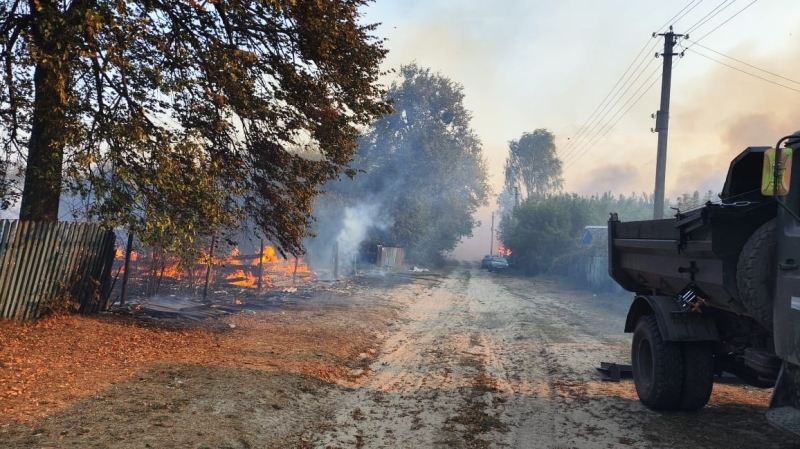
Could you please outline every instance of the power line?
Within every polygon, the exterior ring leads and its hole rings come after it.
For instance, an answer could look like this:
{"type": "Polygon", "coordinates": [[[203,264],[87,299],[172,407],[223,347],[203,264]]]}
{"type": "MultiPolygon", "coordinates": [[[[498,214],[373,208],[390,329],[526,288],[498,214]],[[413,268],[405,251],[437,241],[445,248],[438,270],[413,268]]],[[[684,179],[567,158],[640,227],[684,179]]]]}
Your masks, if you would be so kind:
{"type": "MultiPolygon", "coordinates": [[[[601,128],[596,135],[589,139],[591,144],[587,146],[585,143],[575,151],[569,161],[565,160],[565,169],[573,165],[612,129],[613,129],[620,120],[627,115],[630,111],[653,87],[659,80],[662,76],[658,76],[621,115],[617,116],[622,109],[633,99],[633,96],[623,105],[605,126],[601,128]],[[615,116],[616,118],[615,122],[611,123],[615,116]]],[[[724,2],[715,8],[694,24],[690,29],[695,31],[707,23],[728,7],[738,0],[735,0],[720,10],[720,7],[729,1],[725,0],[724,2]]],[[[716,31],[737,16],[757,2],[759,0],[754,0],[748,4],[724,21],[695,41],[689,41],[693,44],[685,50],[687,50],[692,47],[700,41],[716,31]]],[[[779,86],[795,91],[800,92],[800,90],[792,88],[758,76],[721,62],[700,53],[695,50],[696,53],[713,61],[779,86]]],[[[681,16],[678,21],[700,4],[698,3],[681,16]]],[[[633,95],[635,96],[647,82],[647,80],[633,95]]],[[[680,64],[680,60],[673,65],[673,68],[680,64]]],[[[694,1],[687,5],[684,9],[688,8],[694,1]]]]}
{"type": "MultiPolygon", "coordinates": [[[[616,100],[611,103],[607,103],[601,112],[602,116],[591,126],[581,139],[577,139],[575,144],[570,149],[565,151],[562,155],[562,159],[567,158],[572,151],[572,153],[588,139],[590,141],[593,137],[592,133],[597,127],[622,99],[638,80],[647,68],[653,62],[654,58],[653,58],[640,70],[641,65],[648,59],[642,59],[634,70],[626,80],[623,86],[622,85],[615,95],[616,100]],[[636,75],[632,82],[630,80],[636,75]]],[[[652,46],[653,50],[658,43],[652,46]]]]}
{"type": "Polygon", "coordinates": [[[690,42],[694,45],[697,45],[702,48],[716,54],[737,62],[744,65],[784,80],[796,84],[800,85],[800,82],[794,80],[760,68],[748,63],[735,58],[729,56],[702,45],[687,38],[686,40],[690,42]]]}
{"type": "MultiPolygon", "coordinates": [[[[591,133],[598,123],[594,123],[598,116],[598,114],[602,114],[610,104],[610,98],[615,98],[624,89],[626,85],[644,61],[643,59],[634,71],[630,74],[625,82],[620,86],[621,83],[636,62],[642,55],[648,47],[647,42],[632,61],[605,97],[581,126],[577,132],[560,151],[562,159],[566,157],[587,138],[587,133],[591,133]]],[[[675,20],[680,20],[699,5],[701,4],[703,0],[692,0],[657,30],[660,31],[675,20]]],[[[651,51],[656,47],[657,43],[652,46],[651,51]]],[[[608,112],[598,121],[603,119],[608,112]]],[[[633,86],[629,86],[626,92],[633,86]]]]}
{"type": "Polygon", "coordinates": [[[689,34],[709,21],[715,17],[720,13],[737,1],[738,0],[734,0],[730,3],[727,3],[732,0],[725,0],[713,9],[699,20],[693,25],[688,28],[685,34],[689,34]]]}
{"type": "Polygon", "coordinates": [[[712,61],[727,67],[748,75],[778,86],[800,93],[800,89],[796,89],[776,82],[733,66],[720,61],[708,56],[701,53],[696,50],[692,50],[694,53],[712,61]]]}
{"type": "MultiPolygon", "coordinates": [[[[606,102],[613,92],[614,93],[617,87],[646,49],[648,45],[646,43],[645,45],[631,62],[627,69],[623,73],[605,97],[583,124],[575,135],[571,138],[569,143],[561,150],[564,153],[568,151],[570,145],[573,145],[577,138],[582,135],[588,124],[606,102]]],[[[562,159],[566,156],[562,154],[562,159]]]]}
{"type": "Polygon", "coordinates": [[[700,38],[693,41],[696,43],[700,41],[706,37],[711,34],[724,25],[754,4],[759,0],[753,0],[753,1],[733,15],[716,27],[709,32],[704,35],[700,38]]]}
{"type": "Polygon", "coordinates": [[[679,17],[677,16],[679,15],[690,6],[697,0],[693,0],[682,9],[682,10],[677,13],[656,31],[659,32],[665,28],[666,26],[671,24],[673,25],[679,21],[684,17],[690,12],[702,3],[703,0],[699,0],[699,2],[679,17]]]}
{"type": "MultiPolygon", "coordinates": [[[[631,95],[621,107],[617,108],[609,120],[604,123],[598,130],[598,131],[585,140],[581,144],[571,156],[573,161],[581,156],[578,154],[582,154],[586,151],[580,151],[592,146],[588,145],[588,143],[596,141],[597,136],[607,130],[608,126],[618,115],[632,100],[641,90],[654,75],[659,71],[657,67],[648,77],[631,95]]],[[[566,162],[569,158],[565,158],[566,162]]],[[[607,112],[610,113],[611,109],[607,112]]],[[[623,97],[618,98],[622,99],[623,97]]]]}
{"type": "MultiPolygon", "coordinates": [[[[633,107],[640,102],[640,101],[652,88],[660,79],[662,75],[658,75],[652,82],[620,116],[612,123],[607,124],[602,134],[597,137],[591,142],[593,144],[584,147],[582,152],[577,153],[575,157],[565,165],[566,169],[578,161],[589,149],[593,148],[593,145],[603,138],[610,130],[614,128],[619,121],[628,114],[633,107]]],[[[646,84],[653,76],[658,73],[658,67],[650,76],[631,97],[617,112],[613,118],[612,121],[619,113],[634,97],[646,84]]]]}

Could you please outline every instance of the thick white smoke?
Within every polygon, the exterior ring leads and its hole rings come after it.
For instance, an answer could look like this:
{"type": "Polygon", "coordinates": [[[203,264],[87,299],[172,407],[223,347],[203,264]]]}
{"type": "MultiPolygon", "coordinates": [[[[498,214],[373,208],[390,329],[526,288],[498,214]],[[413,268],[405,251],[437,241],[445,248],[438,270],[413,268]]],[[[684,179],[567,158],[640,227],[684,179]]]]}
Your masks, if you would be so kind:
{"type": "Polygon", "coordinates": [[[344,257],[352,257],[358,252],[359,246],[366,237],[369,229],[377,227],[383,229],[386,227],[386,222],[380,215],[380,209],[379,204],[374,203],[372,204],[361,204],[346,208],[342,224],[342,228],[336,240],[338,242],[340,255],[344,257]]]}

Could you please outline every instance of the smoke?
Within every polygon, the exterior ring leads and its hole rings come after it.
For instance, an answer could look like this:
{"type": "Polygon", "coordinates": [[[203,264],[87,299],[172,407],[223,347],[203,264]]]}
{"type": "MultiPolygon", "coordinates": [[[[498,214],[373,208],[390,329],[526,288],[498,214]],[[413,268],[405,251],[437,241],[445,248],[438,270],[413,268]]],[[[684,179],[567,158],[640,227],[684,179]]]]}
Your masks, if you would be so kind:
{"type": "MultiPolygon", "coordinates": [[[[713,190],[718,193],[721,189],[731,160],[749,146],[773,146],[779,138],[800,129],[800,124],[797,120],[800,115],[800,93],[755,78],[723,66],[716,65],[702,78],[692,81],[686,95],[682,95],[674,108],[674,122],[670,126],[670,157],[676,161],[668,166],[668,191],[674,196],[684,192],[713,190]],[[673,143],[673,134],[677,137],[673,143]]],[[[764,57],[760,52],[742,46],[727,52],[739,59],[778,74],[791,75],[800,71],[800,62],[781,56],[764,57]]],[[[792,88],[798,88],[795,84],[766,75],[751,68],[735,64],[749,72],[758,74],[792,88]]],[[[800,43],[795,42],[784,51],[790,55],[800,50],[800,43]]],[[[698,57],[687,52],[687,56],[698,57]]]]}
{"type": "Polygon", "coordinates": [[[344,211],[344,217],[341,224],[342,228],[336,239],[339,246],[340,254],[347,256],[352,256],[358,253],[359,246],[365,239],[369,230],[374,228],[385,229],[387,225],[380,215],[380,205],[376,203],[371,204],[361,204],[351,207],[347,207],[344,211]]]}
{"type": "Polygon", "coordinates": [[[642,176],[638,168],[632,164],[625,163],[604,166],[596,168],[587,173],[581,182],[577,185],[575,189],[577,193],[585,195],[590,195],[609,191],[618,193],[635,191],[642,181],[642,176]]]}

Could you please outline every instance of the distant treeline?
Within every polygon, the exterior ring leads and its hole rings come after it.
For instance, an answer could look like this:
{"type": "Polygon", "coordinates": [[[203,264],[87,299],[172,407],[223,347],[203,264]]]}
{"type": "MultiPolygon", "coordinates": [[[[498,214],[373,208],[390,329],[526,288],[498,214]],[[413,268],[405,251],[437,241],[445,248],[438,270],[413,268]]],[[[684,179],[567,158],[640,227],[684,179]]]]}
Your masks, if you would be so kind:
{"type": "MultiPolygon", "coordinates": [[[[529,198],[507,212],[504,216],[499,227],[499,237],[505,248],[511,251],[511,257],[514,264],[525,273],[532,274],[564,271],[568,265],[562,262],[578,250],[578,242],[586,226],[601,226],[606,224],[611,212],[616,212],[623,221],[647,220],[653,218],[654,199],[652,194],[642,193],[633,193],[629,195],[615,195],[607,192],[599,195],[583,196],[575,194],[555,194],[540,198],[529,198]]],[[[666,201],[664,217],[675,215],[675,208],[684,211],[698,207],[717,198],[711,190],[702,195],[696,191],[691,194],[683,194],[674,201],[666,201]]]]}

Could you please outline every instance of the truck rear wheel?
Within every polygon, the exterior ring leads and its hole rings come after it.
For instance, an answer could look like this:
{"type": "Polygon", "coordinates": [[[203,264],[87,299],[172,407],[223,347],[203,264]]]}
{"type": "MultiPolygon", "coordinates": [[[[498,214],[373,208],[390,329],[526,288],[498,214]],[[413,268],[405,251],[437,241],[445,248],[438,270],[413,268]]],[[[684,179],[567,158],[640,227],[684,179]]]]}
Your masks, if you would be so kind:
{"type": "Polygon", "coordinates": [[[750,237],[743,248],[738,261],[736,281],[741,301],[756,321],[771,332],[773,319],[773,283],[775,279],[776,268],[775,264],[776,250],[777,219],[773,219],[759,227],[750,237]]]}
{"type": "Polygon", "coordinates": [[[679,343],[673,342],[667,342],[662,339],[655,316],[651,315],[645,315],[639,318],[633,335],[632,352],[632,362],[633,376],[637,394],[644,405],[653,409],[669,410],[676,409],[681,406],[681,393],[684,376],[684,364],[683,349],[679,343]]]}
{"type": "Polygon", "coordinates": [[[686,342],[682,344],[683,360],[683,382],[681,392],[679,408],[683,410],[692,411],[702,408],[706,405],[711,395],[713,387],[714,366],[713,357],[713,342],[686,342]]]}

